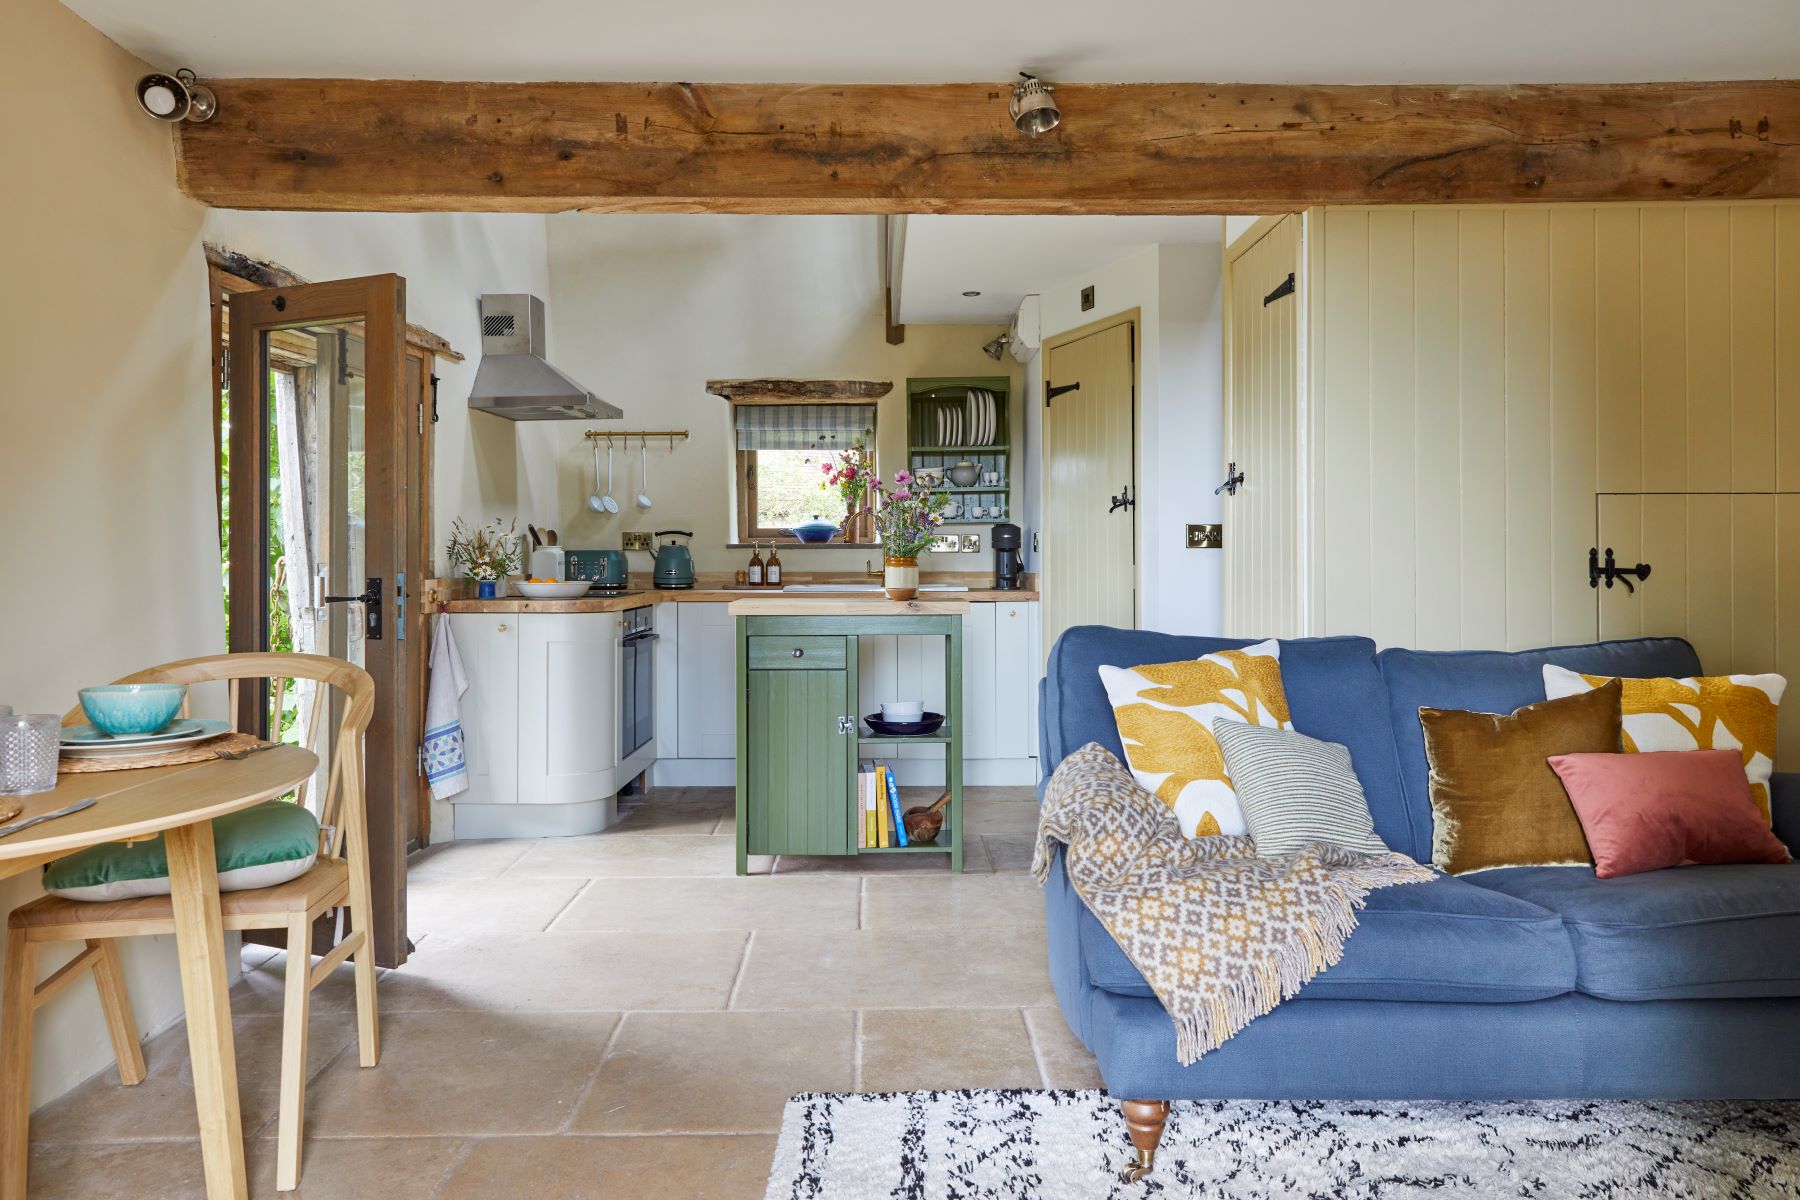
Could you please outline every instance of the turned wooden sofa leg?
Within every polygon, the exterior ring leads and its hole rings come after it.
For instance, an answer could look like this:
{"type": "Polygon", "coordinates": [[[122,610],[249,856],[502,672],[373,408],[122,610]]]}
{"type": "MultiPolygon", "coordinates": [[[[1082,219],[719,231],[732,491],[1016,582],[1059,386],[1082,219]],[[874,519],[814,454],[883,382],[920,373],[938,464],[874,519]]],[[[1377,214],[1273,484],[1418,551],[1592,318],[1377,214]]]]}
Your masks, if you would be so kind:
{"type": "Polygon", "coordinates": [[[1123,1100],[1121,1104],[1135,1152],[1135,1161],[1121,1173],[1125,1182],[1137,1182],[1153,1170],[1155,1156],[1170,1109],[1169,1101],[1123,1100]]]}

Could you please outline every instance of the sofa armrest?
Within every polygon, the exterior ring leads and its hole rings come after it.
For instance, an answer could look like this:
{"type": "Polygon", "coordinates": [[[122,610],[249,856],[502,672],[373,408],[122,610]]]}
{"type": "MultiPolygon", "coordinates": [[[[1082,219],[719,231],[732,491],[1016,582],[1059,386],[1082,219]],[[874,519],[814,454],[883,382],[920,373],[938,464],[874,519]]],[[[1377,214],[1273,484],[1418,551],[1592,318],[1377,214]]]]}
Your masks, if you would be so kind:
{"type": "Polygon", "coordinates": [[[1796,857],[1800,857],[1800,773],[1776,773],[1771,777],[1770,802],[1773,830],[1796,857]]]}

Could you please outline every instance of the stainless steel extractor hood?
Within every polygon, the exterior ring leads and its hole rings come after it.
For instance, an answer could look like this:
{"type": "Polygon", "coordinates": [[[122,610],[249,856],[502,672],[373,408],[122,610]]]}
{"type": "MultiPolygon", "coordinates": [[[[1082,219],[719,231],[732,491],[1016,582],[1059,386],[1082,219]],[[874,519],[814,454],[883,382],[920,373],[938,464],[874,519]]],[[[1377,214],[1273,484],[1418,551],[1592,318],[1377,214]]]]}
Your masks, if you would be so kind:
{"type": "Polygon", "coordinates": [[[470,395],[470,408],[514,420],[589,420],[623,417],[622,409],[601,399],[549,363],[545,354],[545,307],[541,300],[528,294],[484,294],[480,298],[482,356],[470,395]]]}

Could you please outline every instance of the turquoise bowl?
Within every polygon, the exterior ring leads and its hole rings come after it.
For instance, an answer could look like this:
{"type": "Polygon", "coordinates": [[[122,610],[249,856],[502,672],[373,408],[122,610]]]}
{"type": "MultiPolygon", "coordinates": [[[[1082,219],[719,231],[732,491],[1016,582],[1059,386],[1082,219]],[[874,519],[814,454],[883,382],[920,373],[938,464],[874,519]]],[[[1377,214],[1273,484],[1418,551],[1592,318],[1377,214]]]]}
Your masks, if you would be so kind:
{"type": "Polygon", "coordinates": [[[187,693],[187,684],[145,683],[108,685],[81,689],[79,695],[81,705],[89,720],[97,729],[114,736],[154,733],[170,723],[179,711],[187,693]]]}

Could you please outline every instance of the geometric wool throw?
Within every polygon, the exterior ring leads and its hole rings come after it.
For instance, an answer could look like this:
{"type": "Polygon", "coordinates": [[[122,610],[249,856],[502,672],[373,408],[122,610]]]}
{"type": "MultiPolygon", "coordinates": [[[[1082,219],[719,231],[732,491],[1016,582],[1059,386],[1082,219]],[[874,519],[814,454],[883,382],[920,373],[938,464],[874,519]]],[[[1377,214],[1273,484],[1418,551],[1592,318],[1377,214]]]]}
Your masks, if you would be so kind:
{"type": "Polygon", "coordinates": [[[1077,893],[1131,960],[1175,1023],[1177,1060],[1189,1066],[1339,960],[1369,890],[1434,878],[1434,872],[1401,854],[1368,854],[1314,842],[1291,854],[1259,857],[1250,838],[1237,836],[1184,837],[1170,808],[1141,787],[1109,751],[1091,742],[1064,759],[1045,788],[1032,870],[1042,884],[1053,861],[1052,841],[1064,845],[1066,870],[1077,893]]]}

